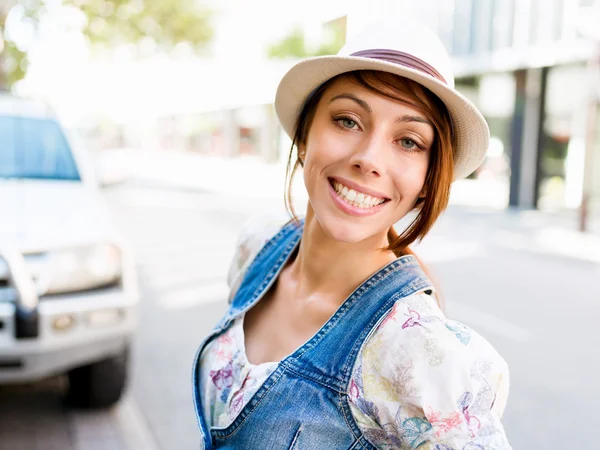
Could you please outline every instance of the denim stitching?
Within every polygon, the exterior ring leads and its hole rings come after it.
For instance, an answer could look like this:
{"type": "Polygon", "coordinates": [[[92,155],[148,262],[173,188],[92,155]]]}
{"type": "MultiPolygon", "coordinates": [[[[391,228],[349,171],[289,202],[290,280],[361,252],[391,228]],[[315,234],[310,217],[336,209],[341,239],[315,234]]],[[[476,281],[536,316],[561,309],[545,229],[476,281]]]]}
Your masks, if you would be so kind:
{"type": "MultiPolygon", "coordinates": [[[[353,416],[348,403],[347,392],[347,386],[340,387],[339,379],[325,376],[325,381],[316,379],[310,371],[302,372],[294,368],[295,357],[282,361],[280,372],[265,383],[259,390],[229,427],[221,430],[211,430],[218,438],[225,439],[235,434],[261,403],[270,391],[280,380],[287,371],[303,379],[325,387],[338,394],[339,405],[346,424],[356,439],[351,448],[355,448],[359,445],[363,449],[370,444],[364,437],[353,416]],[[326,381],[333,381],[335,385],[329,385],[326,381]]],[[[399,267],[419,267],[418,261],[411,256],[399,258],[370,278],[355,290],[334,315],[321,329],[318,333],[299,349],[293,357],[301,356],[321,342],[324,337],[340,320],[361,296],[377,285],[399,267]]],[[[291,221],[263,246],[248,269],[248,273],[258,264],[258,260],[264,257],[264,253],[272,248],[293,227],[291,240],[277,260],[272,269],[254,292],[250,301],[246,301],[240,308],[233,309],[226,323],[230,323],[234,315],[253,306],[257,299],[270,283],[301,237],[302,226],[296,227],[291,221]],[[297,233],[300,228],[300,236],[292,236],[297,233]]],[[[367,329],[362,332],[354,345],[341,370],[342,378],[346,380],[351,361],[355,361],[356,355],[365,339],[365,334],[370,334],[374,318],[367,329]]],[[[377,320],[389,313],[389,304],[395,302],[398,297],[403,295],[420,283],[413,281],[401,291],[394,294],[385,304],[384,312],[377,320]]]]}
{"type": "MultiPolygon", "coordinates": [[[[248,268],[240,286],[242,285],[244,280],[246,277],[258,263],[257,261],[262,258],[265,252],[271,249],[276,243],[280,241],[284,234],[291,231],[290,230],[293,227],[297,229],[291,230],[292,234],[298,231],[298,229],[302,230],[301,226],[296,228],[294,222],[290,222],[283,226],[281,230],[266,243],[256,255],[248,268]]],[[[238,291],[232,300],[232,304],[239,293],[239,288],[238,291]]],[[[280,263],[279,259],[275,266],[276,269],[280,263]]],[[[293,239],[294,245],[296,240],[297,239],[293,239]]],[[[287,247],[284,254],[284,256],[287,252],[287,247]]],[[[245,303],[247,306],[248,302],[245,303]]],[[[244,307],[242,305],[242,310],[244,307]]]]}
{"type": "MultiPolygon", "coordinates": [[[[428,285],[427,281],[420,278],[411,282],[408,286],[395,294],[378,310],[384,313],[375,315],[369,324],[356,340],[351,350],[341,371],[343,379],[342,382],[344,387],[346,393],[351,380],[352,370],[356,361],[358,354],[362,349],[367,341],[368,335],[375,331],[376,324],[387,317],[391,311],[394,304],[400,300],[416,293],[422,284],[428,285]]],[[[353,423],[359,428],[348,404],[348,399],[346,395],[346,403],[345,407],[347,407],[353,423]]],[[[347,424],[349,420],[345,419],[347,424]]]]}
{"type": "Polygon", "coordinates": [[[377,323],[391,311],[391,307],[395,301],[396,296],[392,296],[389,301],[386,302],[384,307],[380,308],[383,310],[383,314],[374,316],[374,317],[369,323],[367,327],[361,333],[353,345],[340,372],[342,377],[341,384],[347,387],[350,380],[347,373],[351,370],[350,366],[355,364],[358,355],[363,346],[367,336],[374,331],[374,328],[377,323]]]}
{"type": "Polygon", "coordinates": [[[270,283],[280,269],[284,261],[288,258],[290,253],[297,244],[297,240],[295,239],[285,248],[282,254],[276,262],[273,268],[267,275],[260,286],[256,289],[255,289],[250,300],[246,302],[238,308],[233,309],[230,314],[230,318],[237,316],[241,312],[245,311],[254,306],[256,300],[262,295],[264,290],[270,283]]]}
{"type": "MultiPolygon", "coordinates": [[[[343,394],[345,392],[337,386],[332,385],[328,384],[324,381],[311,377],[312,373],[311,372],[305,373],[295,370],[294,366],[291,363],[291,361],[285,363],[286,370],[295,375],[305,380],[313,382],[329,389],[339,394],[343,394]]],[[[329,379],[331,377],[325,377],[329,379]]]]}
{"type": "Polygon", "coordinates": [[[370,442],[363,434],[360,439],[360,443],[361,447],[365,450],[373,450],[377,448],[372,444],[370,442]]]}
{"type": "Polygon", "coordinates": [[[364,446],[362,442],[363,438],[363,436],[362,436],[360,437],[359,437],[349,450],[352,450],[358,448],[358,446],[364,450],[372,450],[369,448],[364,446]]]}
{"type": "MultiPolygon", "coordinates": [[[[347,426],[351,431],[356,440],[357,443],[361,441],[364,436],[353,416],[348,405],[347,395],[340,393],[340,406],[342,411],[342,415],[345,421],[347,426]],[[350,421],[348,415],[352,416],[350,421]]],[[[356,446],[356,442],[355,444],[350,448],[354,448],[356,446]]],[[[364,448],[364,447],[361,442],[360,446],[364,448]]]]}
{"type": "Polygon", "coordinates": [[[342,375],[342,383],[346,384],[350,382],[351,372],[351,368],[350,367],[356,359],[357,355],[365,344],[367,335],[373,332],[378,321],[379,321],[390,313],[393,306],[397,301],[411,296],[423,287],[423,285],[428,286],[428,282],[419,278],[419,279],[411,281],[406,287],[392,296],[386,302],[380,309],[382,314],[374,316],[365,329],[358,337],[351,350],[341,371],[342,375]]]}

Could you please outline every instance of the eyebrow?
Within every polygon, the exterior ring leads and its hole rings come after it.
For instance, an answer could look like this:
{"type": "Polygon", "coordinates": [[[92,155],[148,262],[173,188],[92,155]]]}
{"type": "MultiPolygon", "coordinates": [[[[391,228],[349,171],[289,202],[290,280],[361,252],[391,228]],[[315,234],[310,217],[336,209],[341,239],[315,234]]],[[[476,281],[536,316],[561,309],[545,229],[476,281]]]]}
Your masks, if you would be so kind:
{"type": "MultiPolygon", "coordinates": [[[[343,93],[333,97],[329,100],[328,104],[330,104],[336,100],[341,99],[349,99],[355,102],[368,113],[372,113],[371,107],[363,100],[350,93],[343,93]]],[[[420,116],[406,114],[402,116],[397,118],[396,121],[398,123],[402,123],[415,122],[427,124],[433,126],[430,121],[420,116]]]]}
{"type": "Polygon", "coordinates": [[[408,115],[404,115],[396,119],[396,122],[401,123],[411,122],[415,122],[427,124],[431,126],[433,126],[431,122],[428,120],[420,116],[408,115]]]}
{"type": "Polygon", "coordinates": [[[336,100],[341,99],[349,99],[354,101],[366,111],[369,113],[372,113],[372,110],[368,104],[363,100],[349,93],[343,93],[333,97],[333,98],[329,100],[328,104],[330,104],[336,100]]]}

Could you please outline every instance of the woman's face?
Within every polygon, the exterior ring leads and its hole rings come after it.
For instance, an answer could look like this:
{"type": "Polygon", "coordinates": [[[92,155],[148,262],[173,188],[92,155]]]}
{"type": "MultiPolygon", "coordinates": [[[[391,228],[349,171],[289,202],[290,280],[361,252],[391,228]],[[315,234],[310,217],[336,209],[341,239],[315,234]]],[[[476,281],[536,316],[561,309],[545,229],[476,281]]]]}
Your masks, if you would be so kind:
{"type": "Polygon", "coordinates": [[[390,226],[397,222],[411,210],[420,196],[424,195],[423,189],[434,137],[434,129],[422,112],[404,103],[378,94],[343,77],[334,81],[325,91],[318,104],[305,144],[300,146],[300,151],[304,153],[304,179],[313,211],[323,230],[335,240],[350,243],[356,243],[369,238],[384,239],[390,226]]]}

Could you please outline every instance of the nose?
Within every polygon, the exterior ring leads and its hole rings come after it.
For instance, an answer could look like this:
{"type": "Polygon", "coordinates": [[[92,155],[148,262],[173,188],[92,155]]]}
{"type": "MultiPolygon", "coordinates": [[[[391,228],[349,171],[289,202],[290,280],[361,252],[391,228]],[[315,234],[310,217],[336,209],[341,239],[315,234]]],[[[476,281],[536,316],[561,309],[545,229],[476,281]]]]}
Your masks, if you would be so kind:
{"type": "Polygon", "coordinates": [[[351,156],[349,161],[355,171],[362,174],[367,175],[371,174],[378,177],[382,175],[384,166],[383,155],[384,143],[381,138],[374,134],[368,135],[358,143],[351,156]]]}

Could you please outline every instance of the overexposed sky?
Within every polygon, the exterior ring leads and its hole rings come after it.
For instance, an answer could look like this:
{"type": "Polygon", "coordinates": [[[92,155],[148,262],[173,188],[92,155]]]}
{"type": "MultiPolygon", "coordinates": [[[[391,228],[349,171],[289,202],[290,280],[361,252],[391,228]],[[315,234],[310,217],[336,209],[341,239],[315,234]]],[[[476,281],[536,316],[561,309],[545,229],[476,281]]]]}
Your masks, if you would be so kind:
{"type": "MultiPolygon", "coordinates": [[[[230,105],[269,101],[273,94],[278,80],[286,69],[284,64],[265,61],[266,48],[287,34],[296,25],[301,26],[310,37],[319,35],[323,22],[345,14],[346,10],[330,2],[311,0],[296,2],[268,0],[204,0],[204,4],[214,9],[213,24],[215,35],[211,45],[213,62],[184,58],[172,63],[168,58],[158,57],[142,62],[132,62],[125,47],[111,59],[94,57],[87,46],[85,39],[74,30],[68,31],[69,25],[75,25],[83,18],[75,11],[53,10],[43,24],[37,39],[29,43],[31,65],[27,78],[19,87],[19,93],[41,97],[50,102],[64,118],[73,123],[98,113],[110,116],[121,123],[154,114],[162,108],[167,113],[183,109],[210,109],[230,105]]],[[[14,27],[13,32],[28,37],[27,30],[14,27]]]]}
{"type": "Polygon", "coordinates": [[[287,34],[297,25],[301,26],[306,33],[308,38],[318,38],[323,22],[345,15],[349,9],[339,2],[318,0],[288,1],[266,0],[216,0],[207,3],[216,9],[215,22],[216,31],[213,46],[215,57],[219,58],[229,58],[233,56],[244,58],[261,57],[265,52],[265,48],[287,34]]]}

